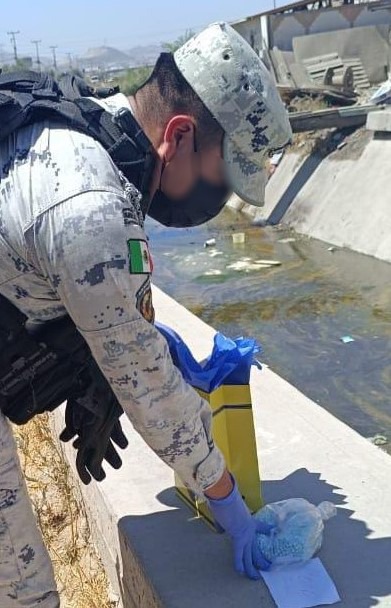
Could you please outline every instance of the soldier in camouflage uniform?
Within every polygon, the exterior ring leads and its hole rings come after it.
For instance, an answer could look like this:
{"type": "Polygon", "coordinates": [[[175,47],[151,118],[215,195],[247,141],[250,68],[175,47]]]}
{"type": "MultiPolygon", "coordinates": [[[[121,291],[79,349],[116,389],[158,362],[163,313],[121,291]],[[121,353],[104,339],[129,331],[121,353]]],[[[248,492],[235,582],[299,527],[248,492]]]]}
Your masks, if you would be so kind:
{"type": "MultiPolygon", "coordinates": [[[[151,262],[137,188],[123,177],[101,145],[86,135],[49,121],[24,127],[0,145],[0,292],[26,314],[32,327],[67,314],[73,319],[131,422],[154,452],[179,474],[189,488],[201,496],[207,496],[217,519],[232,537],[236,569],[256,578],[256,567],[263,564],[251,554],[255,527],[211,435],[211,412],[207,403],[185,382],[171,360],[165,340],[154,327],[150,284],[151,262]]],[[[160,58],[150,79],[130,100],[119,94],[103,102],[109,110],[129,106],[155,148],[158,158],[150,190],[156,193],[149,214],[168,225],[194,225],[218,213],[232,190],[249,203],[262,205],[265,180],[264,164],[268,150],[285,146],[291,136],[288,119],[273,82],[258,57],[240,36],[226,24],[213,24],[174,53],[160,58]],[[197,210],[217,192],[221,193],[215,210],[197,210]]],[[[59,601],[50,561],[37,528],[20,471],[15,445],[8,422],[0,412],[0,608],[58,608],[59,601]]]]}

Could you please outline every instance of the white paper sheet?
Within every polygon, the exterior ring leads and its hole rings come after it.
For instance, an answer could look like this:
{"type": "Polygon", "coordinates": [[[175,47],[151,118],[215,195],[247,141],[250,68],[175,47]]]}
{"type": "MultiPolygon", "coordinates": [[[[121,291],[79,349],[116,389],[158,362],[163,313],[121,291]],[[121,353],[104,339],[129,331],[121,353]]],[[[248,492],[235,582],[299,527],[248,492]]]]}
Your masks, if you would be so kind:
{"type": "Polygon", "coordinates": [[[315,558],[303,565],[294,565],[283,567],[277,567],[267,572],[262,572],[262,576],[274,600],[279,608],[311,608],[317,606],[332,604],[341,601],[337,590],[334,583],[327,572],[319,558],[315,558]]]}

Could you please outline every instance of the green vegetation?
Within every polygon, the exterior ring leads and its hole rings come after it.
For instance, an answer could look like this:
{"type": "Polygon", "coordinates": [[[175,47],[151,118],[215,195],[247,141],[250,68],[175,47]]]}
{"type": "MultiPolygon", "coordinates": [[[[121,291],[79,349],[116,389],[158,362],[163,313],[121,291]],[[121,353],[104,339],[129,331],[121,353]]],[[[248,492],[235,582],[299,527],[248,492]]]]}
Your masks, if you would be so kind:
{"type": "MultiPolygon", "coordinates": [[[[136,91],[148,78],[152,72],[153,66],[139,66],[141,67],[130,68],[121,76],[114,78],[114,84],[118,84],[122,93],[126,95],[133,95],[136,91]]],[[[164,42],[162,45],[166,52],[174,52],[181,46],[187,42],[196,33],[192,30],[188,29],[180,36],[175,40],[171,42],[164,42]]],[[[21,58],[16,65],[6,64],[0,66],[0,71],[7,72],[14,71],[18,69],[28,68],[21,58]]],[[[99,80],[103,82],[105,79],[101,73],[99,80]]],[[[72,70],[72,73],[77,73],[77,70],[72,70]]],[[[35,65],[34,67],[28,69],[36,69],[35,65]]],[[[88,75],[83,76],[88,79],[88,75]]],[[[45,70],[48,71],[54,72],[51,70],[45,70]]]]}
{"type": "Polygon", "coordinates": [[[195,35],[194,31],[190,29],[187,29],[184,34],[178,37],[175,41],[171,42],[163,42],[162,45],[165,50],[169,52],[174,52],[183,45],[191,38],[195,35]]]}
{"type": "Polygon", "coordinates": [[[11,64],[4,64],[0,65],[0,70],[4,73],[8,73],[20,70],[30,70],[34,69],[32,66],[31,62],[26,59],[21,58],[11,64]]]}
{"type": "Polygon", "coordinates": [[[115,84],[118,84],[122,93],[126,95],[133,95],[136,91],[147,79],[151,73],[153,68],[149,66],[143,66],[129,69],[124,76],[115,79],[115,84]]]}
{"type": "MultiPolygon", "coordinates": [[[[127,95],[133,95],[136,91],[149,77],[152,71],[153,67],[149,66],[143,66],[129,69],[124,76],[115,78],[115,84],[119,84],[121,92],[127,95]]],[[[162,43],[162,47],[168,52],[174,52],[194,35],[194,31],[190,29],[185,31],[185,33],[172,42],[166,42],[162,43]]]]}

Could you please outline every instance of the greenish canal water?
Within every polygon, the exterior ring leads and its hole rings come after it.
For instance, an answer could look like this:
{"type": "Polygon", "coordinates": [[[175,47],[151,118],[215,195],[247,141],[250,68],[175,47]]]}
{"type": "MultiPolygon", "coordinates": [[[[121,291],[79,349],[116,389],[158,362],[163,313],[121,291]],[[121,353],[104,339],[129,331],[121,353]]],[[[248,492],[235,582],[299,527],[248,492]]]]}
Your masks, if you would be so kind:
{"type": "Polygon", "coordinates": [[[226,209],[219,217],[205,226],[191,229],[167,229],[149,220],[147,225],[154,265],[154,283],[206,322],[230,337],[245,335],[257,338],[263,346],[262,361],[324,408],[366,437],[383,436],[388,440],[382,447],[391,454],[391,265],[344,249],[328,250],[330,246],[322,242],[300,236],[284,228],[264,228],[249,226],[248,219],[226,209]],[[245,232],[244,244],[234,244],[232,236],[234,232],[245,232]],[[259,263],[266,260],[280,261],[281,265],[268,267],[259,263]],[[217,246],[205,248],[204,241],[215,238],[217,246]],[[345,344],[340,339],[348,335],[355,340],[345,344]]]}

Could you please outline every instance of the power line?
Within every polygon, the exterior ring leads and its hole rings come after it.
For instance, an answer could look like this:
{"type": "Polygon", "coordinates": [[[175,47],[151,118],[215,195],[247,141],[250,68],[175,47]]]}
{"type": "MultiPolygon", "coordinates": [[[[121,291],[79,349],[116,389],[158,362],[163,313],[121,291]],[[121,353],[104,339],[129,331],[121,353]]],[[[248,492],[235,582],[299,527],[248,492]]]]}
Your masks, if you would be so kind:
{"type": "Polygon", "coordinates": [[[17,35],[21,32],[19,31],[10,31],[6,33],[10,36],[13,47],[15,63],[16,62],[18,61],[17,47],[16,42],[16,35],[17,35]]]}
{"type": "Polygon", "coordinates": [[[66,54],[68,58],[69,68],[70,69],[72,70],[73,67],[72,62],[72,53],[68,52],[66,54]]]}
{"type": "Polygon", "coordinates": [[[50,46],[50,48],[52,50],[53,58],[53,66],[56,71],[57,69],[56,50],[57,47],[58,49],[58,45],[54,45],[50,46]]]}
{"type": "Polygon", "coordinates": [[[31,40],[31,43],[35,45],[36,49],[36,61],[39,71],[41,70],[41,62],[39,52],[39,44],[43,41],[39,40],[31,40]]]}
{"type": "MultiPolygon", "coordinates": [[[[159,38],[175,36],[182,34],[186,29],[199,30],[207,26],[209,22],[205,22],[186,26],[179,26],[175,28],[156,30],[145,30],[134,32],[132,39],[136,46],[137,45],[146,39],[146,44],[159,44],[159,38]]],[[[102,43],[102,38],[97,36],[90,38],[81,37],[79,38],[61,38],[61,46],[70,48],[73,47],[81,47],[84,49],[90,46],[100,46],[102,43]]],[[[129,46],[129,33],[118,36],[111,35],[110,41],[115,46],[120,44],[120,48],[125,48],[124,42],[126,41],[126,46],[129,46]]],[[[28,46],[22,41],[18,44],[18,48],[23,47],[27,50],[28,46]]],[[[64,51],[63,55],[67,55],[64,51]]]]}

